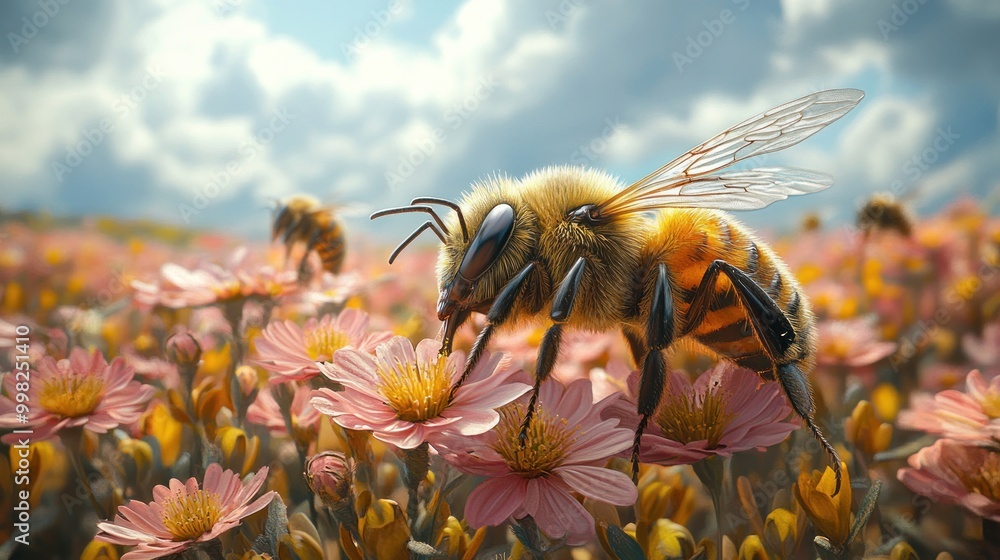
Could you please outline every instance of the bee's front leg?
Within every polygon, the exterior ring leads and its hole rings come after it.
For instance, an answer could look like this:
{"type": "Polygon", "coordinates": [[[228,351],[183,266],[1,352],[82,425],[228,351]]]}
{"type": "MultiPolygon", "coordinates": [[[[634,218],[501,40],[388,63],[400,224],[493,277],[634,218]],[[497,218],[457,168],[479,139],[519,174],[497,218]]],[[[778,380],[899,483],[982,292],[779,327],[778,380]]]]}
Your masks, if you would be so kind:
{"type": "Polygon", "coordinates": [[[647,321],[646,338],[647,351],[642,363],[642,371],[637,399],[637,407],[640,418],[634,439],[632,450],[632,477],[634,482],[638,482],[639,453],[642,434],[660,402],[663,392],[667,366],[662,352],[673,343],[675,333],[674,308],[670,280],[666,265],[659,264],[652,293],[650,309],[647,321]]]}
{"type": "Polygon", "coordinates": [[[540,346],[536,364],[534,387],[521,428],[519,439],[523,446],[527,440],[527,432],[534,413],[541,383],[548,378],[555,364],[562,332],[563,325],[567,322],[577,295],[585,267],[586,259],[580,256],[574,264],[560,285],[553,300],[549,318],[555,323],[547,330],[540,346]]]}
{"type": "MultiPolygon", "coordinates": [[[[535,269],[537,263],[533,261],[525,265],[521,270],[501,291],[494,300],[487,314],[487,323],[480,332],[471,349],[461,376],[451,389],[451,397],[453,397],[458,388],[462,385],[481,358],[483,353],[496,329],[508,319],[520,294],[526,280],[535,269]]],[[[451,353],[451,333],[446,333],[441,353],[451,353]]]]}

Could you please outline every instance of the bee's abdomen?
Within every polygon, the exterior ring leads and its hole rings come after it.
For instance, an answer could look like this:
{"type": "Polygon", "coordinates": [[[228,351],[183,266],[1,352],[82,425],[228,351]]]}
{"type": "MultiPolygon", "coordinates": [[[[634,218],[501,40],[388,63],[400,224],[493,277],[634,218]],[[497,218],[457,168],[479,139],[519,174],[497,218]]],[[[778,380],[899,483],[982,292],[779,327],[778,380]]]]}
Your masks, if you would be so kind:
{"type": "Polygon", "coordinates": [[[319,233],[314,248],[320,257],[322,264],[324,270],[336,274],[341,270],[346,254],[345,248],[346,244],[344,232],[338,220],[331,218],[322,229],[319,233]]]}
{"type": "MultiPolygon", "coordinates": [[[[664,220],[667,228],[673,220],[675,229],[686,231],[688,239],[673,236],[673,243],[663,255],[671,272],[676,306],[683,318],[708,267],[714,260],[723,260],[743,271],[766,291],[788,318],[796,333],[795,341],[789,345],[781,356],[774,356],[779,363],[798,362],[811,359],[812,319],[795,280],[770,249],[724,213],[709,211],[683,211],[690,215],[664,220]]],[[[716,353],[732,360],[739,365],[769,376],[774,365],[754,333],[747,313],[740,305],[730,282],[725,275],[719,275],[708,311],[700,323],[689,328],[693,338],[716,353]]],[[[682,318],[678,326],[685,326],[682,318]]]]}

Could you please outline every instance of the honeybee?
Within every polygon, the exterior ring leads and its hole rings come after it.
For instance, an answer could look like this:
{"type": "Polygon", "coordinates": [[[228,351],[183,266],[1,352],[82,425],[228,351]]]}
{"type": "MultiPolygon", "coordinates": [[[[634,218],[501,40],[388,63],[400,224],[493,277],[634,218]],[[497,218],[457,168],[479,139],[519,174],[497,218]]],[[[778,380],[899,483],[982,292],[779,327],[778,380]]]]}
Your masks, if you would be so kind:
{"type": "Polygon", "coordinates": [[[295,244],[300,242],[305,245],[305,252],[299,264],[300,271],[304,271],[309,252],[315,249],[321,260],[323,269],[334,274],[340,271],[344,261],[346,241],[343,228],[331,208],[323,206],[312,197],[298,195],[289,198],[278,204],[275,211],[272,229],[272,242],[281,236],[286,249],[286,261],[295,244]]]}
{"type": "Polygon", "coordinates": [[[463,374],[452,391],[466,379],[497,329],[528,323],[551,322],[539,347],[534,386],[520,435],[524,443],[540,386],[553,370],[563,329],[621,330],[641,374],[636,404],[640,418],[632,450],[633,477],[637,477],[641,436],[662,397],[666,370],[664,351],[681,340],[758,372],[765,379],[779,381],[793,408],[830,455],[840,490],[840,459],[813,419],[815,407],[807,376],[814,367],[815,321],[800,285],[772,250],[723,210],[753,210],[789,196],[819,191],[833,184],[828,176],[780,167],[718,173],[735,162],[795,145],[846,114],[860,102],[864,92],[850,88],[817,92],[773,108],[719,134],[627,187],[602,171],[573,167],[548,167],[519,179],[497,176],[473,185],[459,203],[431,197],[415,198],[409,206],[378,211],[370,217],[418,211],[431,216],[390,254],[390,263],[423,231],[430,230],[442,241],[437,265],[438,317],[442,321],[443,353],[450,353],[455,330],[475,312],[486,314],[487,321],[471,348],[463,374]],[[433,209],[437,204],[454,210],[446,221],[433,209]]]}
{"type": "Polygon", "coordinates": [[[902,203],[890,194],[886,193],[877,193],[869,198],[859,210],[857,214],[856,222],[859,229],[866,238],[873,233],[881,231],[893,231],[904,237],[910,237],[912,233],[912,219],[909,212],[902,203]]]}

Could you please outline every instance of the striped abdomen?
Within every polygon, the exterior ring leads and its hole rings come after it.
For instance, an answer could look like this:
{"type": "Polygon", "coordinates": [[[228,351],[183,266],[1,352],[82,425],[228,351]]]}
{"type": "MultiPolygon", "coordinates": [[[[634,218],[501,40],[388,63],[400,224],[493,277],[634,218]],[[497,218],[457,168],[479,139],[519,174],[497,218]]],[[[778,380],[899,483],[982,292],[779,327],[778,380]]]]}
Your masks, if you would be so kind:
{"type": "MultiPolygon", "coordinates": [[[[685,328],[684,319],[694,294],[710,264],[717,259],[723,260],[743,271],[766,291],[788,318],[796,333],[796,340],[782,355],[774,357],[778,363],[800,363],[805,372],[812,368],[813,318],[797,282],[771,250],[725,213],[708,210],[677,210],[663,213],[650,246],[659,252],[660,262],[666,263],[670,272],[678,318],[677,328],[685,328]]],[[[769,378],[772,374],[773,363],[754,334],[746,312],[741,308],[727,276],[719,275],[708,313],[701,322],[690,329],[690,337],[714,352],[769,378]]]]}
{"type": "Polygon", "coordinates": [[[311,248],[316,250],[321,259],[324,270],[336,274],[341,270],[346,254],[346,242],[343,229],[339,222],[331,216],[325,223],[325,227],[321,227],[317,232],[315,239],[311,244],[311,248]]]}

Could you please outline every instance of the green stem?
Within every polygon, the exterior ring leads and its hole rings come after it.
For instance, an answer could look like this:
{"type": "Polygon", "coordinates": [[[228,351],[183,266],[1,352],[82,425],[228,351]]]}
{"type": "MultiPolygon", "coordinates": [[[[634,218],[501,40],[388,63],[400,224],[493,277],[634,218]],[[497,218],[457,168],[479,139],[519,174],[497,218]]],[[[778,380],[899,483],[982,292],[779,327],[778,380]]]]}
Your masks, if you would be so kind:
{"type": "Polygon", "coordinates": [[[429,444],[425,442],[413,449],[404,451],[405,480],[408,492],[407,515],[410,524],[411,534],[415,534],[417,522],[419,496],[418,492],[420,483],[426,478],[429,468],[429,444]]]}
{"type": "Polygon", "coordinates": [[[109,519],[103,508],[99,503],[93,490],[83,462],[85,451],[83,447],[84,435],[81,427],[76,427],[64,431],[63,438],[65,446],[71,450],[70,457],[76,474],[83,484],[87,492],[88,497],[95,512],[102,519],[109,519]]]}
{"type": "Polygon", "coordinates": [[[712,456],[697,462],[692,465],[694,471],[711,496],[714,508],[717,532],[717,546],[719,551],[723,551],[723,542],[724,528],[723,524],[724,490],[726,477],[725,472],[725,460],[720,457],[712,456]]]}

